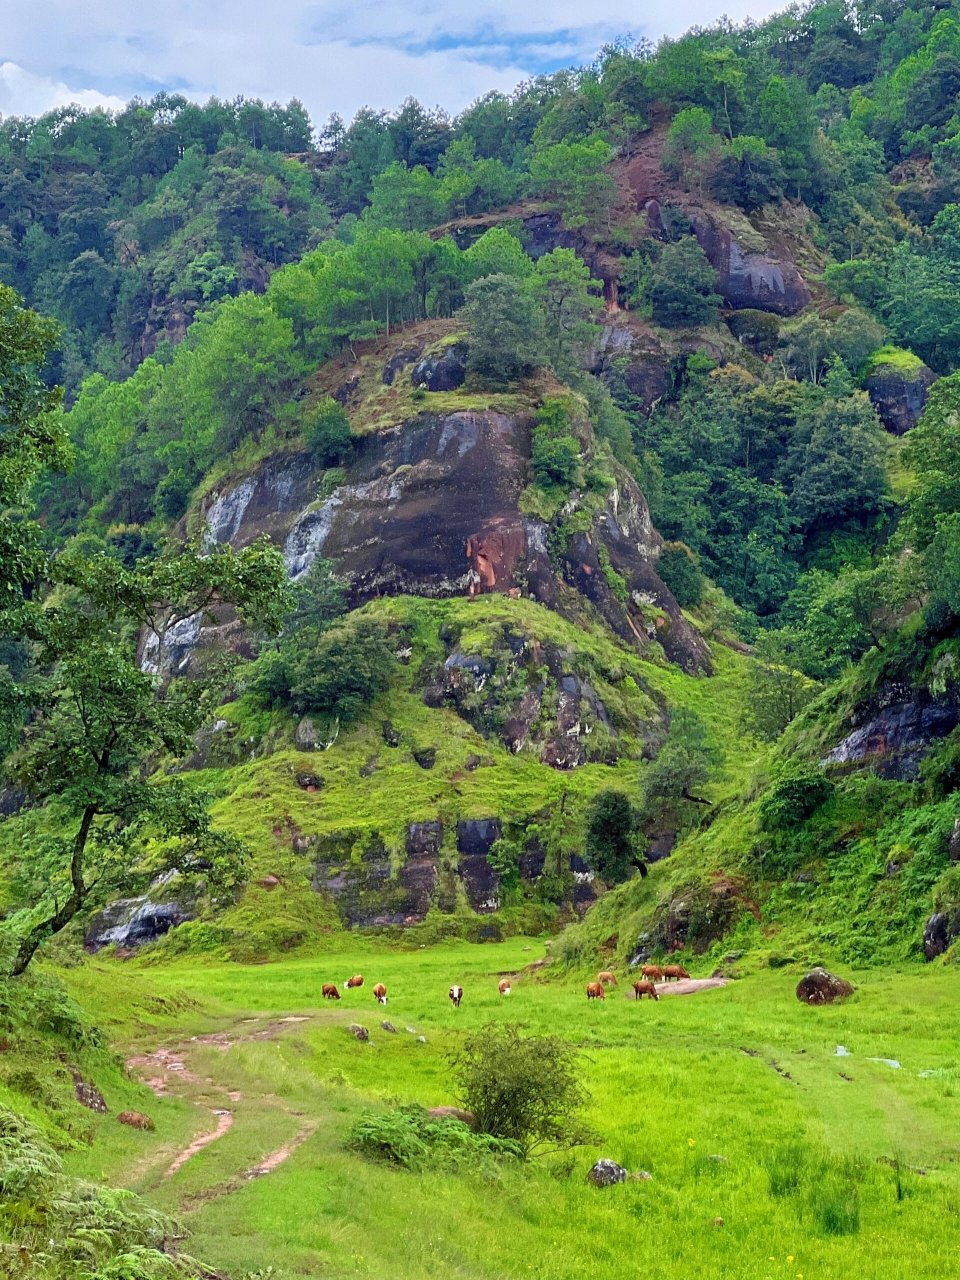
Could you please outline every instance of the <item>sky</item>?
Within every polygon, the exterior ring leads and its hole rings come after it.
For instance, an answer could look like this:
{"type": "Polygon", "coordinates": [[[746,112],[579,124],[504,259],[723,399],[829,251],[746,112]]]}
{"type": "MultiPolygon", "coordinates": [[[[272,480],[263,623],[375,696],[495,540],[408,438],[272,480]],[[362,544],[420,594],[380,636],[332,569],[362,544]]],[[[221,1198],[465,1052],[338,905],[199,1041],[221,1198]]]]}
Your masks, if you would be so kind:
{"type": "Polygon", "coordinates": [[[454,113],[490,89],[510,90],[528,76],[590,61],[604,44],[619,37],[658,39],[716,19],[722,13],[734,20],[763,17],[779,6],[775,0],[561,0],[261,0],[168,0],[153,4],[121,0],[0,0],[0,115],[35,115],[68,103],[117,109],[135,95],[147,97],[164,88],[198,100],[241,95],[285,102],[299,97],[318,126],[335,110],[348,119],[361,105],[393,109],[410,95],[454,113]]]}

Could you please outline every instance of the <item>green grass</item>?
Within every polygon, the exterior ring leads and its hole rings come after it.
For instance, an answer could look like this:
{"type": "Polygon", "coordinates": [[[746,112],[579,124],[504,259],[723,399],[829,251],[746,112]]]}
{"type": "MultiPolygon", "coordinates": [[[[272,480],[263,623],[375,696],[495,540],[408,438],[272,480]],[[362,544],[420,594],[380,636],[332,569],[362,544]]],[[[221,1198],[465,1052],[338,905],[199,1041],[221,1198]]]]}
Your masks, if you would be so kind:
{"type": "MultiPolygon", "coordinates": [[[[219,965],[196,961],[156,968],[95,962],[64,975],[74,993],[126,1048],[181,1044],[198,1081],[184,1089],[188,1103],[140,1099],[159,1124],[155,1134],[122,1133],[111,1117],[93,1117],[94,1143],[67,1156],[71,1169],[133,1186],[162,1208],[181,1211],[192,1232],[189,1249],[214,1268],[237,1275],[271,1266],[284,1276],[498,1277],[531,1275],[556,1280],[629,1274],[690,1275],[702,1280],[769,1280],[773,1277],[933,1279],[960,1244],[960,1177],[955,1136],[960,1122],[960,1061],[954,1029],[959,1006],[954,975],[942,969],[853,975],[860,991],[846,1005],[813,1010],[795,1001],[796,971],[761,972],[720,990],[636,1005],[618,990],[601,1005],[586,1002],[580,980],[545,982],[522,976],[508,1001],[496,993],[496,974],[520,969],[540,954],[540,943],[520,938],[486,948],[457,943],[411,952],[391,952],[352,937],[336,953],[264,966],[219,965]],[[345,1136],[363,1107],[415,1101],[431,1106],[455,1100],[447,1055],[465,1031],[505,1018],[532,1032],[561,1032],[578,1047],[598,1145],[490,1173],[414,1175],[365,1161],[345,1148],[345,1136]],[[221,1105],[229,1089],[240,1093],[233,1129],[166,1182],[159,1175],[185,1137],[186,1104],[221,1105]],[[601,1154],[653,1176],[599,1193],[585,1185],[585,1170],[601,1154]],[[253,1182],[236,1178],[306,1124],[316,1130],[280,1169],[253,1182]],[[321,1008],[319,985],[362,971],[369,985],[321,1008]],[[368,989],[379,978],[391,989],[387,1010],[375,1007],[368,989]],[[249,1038],[285,1015],[305,1016],[265,1039],[249,1038]],[[220,1029],[235,1041],[229,1049],[189,1038],[220,1029]],[[450,1008],[445,990],[459,980],[467,991],[460,1011],[450,1008]],[[344,1028],[354,1020],[371,1028],[371,1044],[357,1043],[344,1028]],[[394,1036],[378,1029],[384,1012],[399,1030],[394,1036]],[[870,1058],[898,1058],[899,1071],[870,1058]],[[157,996],[168,1011],[158,1025],[157,996]]],[[[193,1111],[196,1131],[212,1127],[207,1112],[193,1111]]]]}

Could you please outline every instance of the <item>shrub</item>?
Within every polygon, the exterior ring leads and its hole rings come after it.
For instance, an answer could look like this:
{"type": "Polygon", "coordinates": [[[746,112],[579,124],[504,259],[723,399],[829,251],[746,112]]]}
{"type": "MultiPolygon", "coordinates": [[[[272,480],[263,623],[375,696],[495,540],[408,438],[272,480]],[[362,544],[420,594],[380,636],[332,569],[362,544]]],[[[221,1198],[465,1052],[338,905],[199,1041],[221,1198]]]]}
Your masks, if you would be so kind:
{"type": "Polygon", "coordinates": [[[610,886],[624,881],[633,869],[635,853],[633,835],[636,824],[636,816],[628,797],[622,792],[609,789],[598,792],[591,800],[587,810],[585,844],[586,858],[596,873],[610,886]]]}
{"type": "Polygon", "coordinates": [[[779,778],[765,794],[759,803],[758,816],[760,828],[770,834],[795,829],[800,826],[829,799],[835,789],[833,784],[818,767],[810,765],[795,766],[779,778]]]}
{"type": "Polygon", "coordinates": [[[657,563],[658,575],[670,590],[681,608],[696,608],[702,603],[705,587],[705,578],[700,568],[698,557],[685,543],[679,541],[665,543],[657,563]]]}
{"type": "Polygon", "coordinates": [[[365,1110],[353,1125],[347,1140],[348,1145],[359,1154],[417,1172],[425,1169],[475,1167],[477,1162],[493,1158],[507,1159],[520,1157],[522,1153],[519,1144],[481,1132],[476,1132],[455,1117],[433,1117],[420,1106],[409,1106],[387,1112],[365,1110]]]}
{"type": "Polygon", "coordinates": [[[305,443],[313,459],[323,467],[340,466],[349,460],[353,450],[353,439],[348,418],[342,406],[330,397],[325,397],[308,409],[304,417],[302,430],[305,443]]]}
{"type": "Polygon", "coordinates": [[[709,324],[715,321],[721,299],[716,293],[717,274],[710,265],[701,247],[693,236],[685,236],[675,243],[665,245],[650,272],[650,299],[654,321],[667,327],[679,327],[709,324]]]}
{"type": "Polygon", "coordinates": [[[490,1025],[471,1035],[451,1060],[458,1083],[458,1094],[461,1104],[475,1116],[477,1131],[515,1143],[525,1158],[539,1147],[574,1146],[586,1138],[580,1117],[586,1098],[580,1082],[575,1049],[556,1036],[522,1037],[516,1028],[490,1025]]]}
{"type": "Polygon", "coordinates": [[[396,663],[395,655],[384,627],[373,619],[359,618],[346,621],[322,631],[311,627],[303,628],[283,652],[288,678],[290,700],[296,710],[351,722],[358,718],[378,694],[388,688],[396,663]]]}

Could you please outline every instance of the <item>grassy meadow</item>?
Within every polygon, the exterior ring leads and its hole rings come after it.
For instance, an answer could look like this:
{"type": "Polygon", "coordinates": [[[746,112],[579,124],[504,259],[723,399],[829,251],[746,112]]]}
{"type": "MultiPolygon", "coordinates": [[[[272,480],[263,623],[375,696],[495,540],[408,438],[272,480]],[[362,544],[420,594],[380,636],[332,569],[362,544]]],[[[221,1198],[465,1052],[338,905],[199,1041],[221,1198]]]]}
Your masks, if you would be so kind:
{"type": "Polygon", "coordinates": [[[719,1280],[939,1279],[960,1245],[960,1054],[956,976],[946,969],[853,973],[859,992],[843,1006],[813,1009],[795,1001],[796,971],[764,970],[717,990],[638,1003],[625,997],[626,982],[603,1003],[586,1002],[581,976],[553,982],[522,973],[508,1000],[497,995],[496,975],[519,972],[543,954],[542,941],[517,938],[497,945],[445,944],[401,954],[352,938],[322,957],[253,966],[187,960],[163,967],[95,961],[63,974],[73,993],[126,1056],[167,1047],[186,1068],[163,1100],[111,1076],[103,1086],[112,1110],[135,1104],[156,1119],[154,1134],[123,1129],[112,1114],[92,1119],[91,1139],[66,1157],[72,1172],[130,1187],[181,1218],[192,1234],[185,1248],[218,1271],[299,1277],[583,1277],[641,1275],[719,1280]],[[579,1048],[596,1144],[519,1163],[415,1175],[364,1159],[345,1148],[345,1136],[363,1108],[455,1102],[448,1056],[466,1030],[507,1018],[530,1032],[560,1033],[579,1048]],[[652,1176],[601,1191],[587,1186],[585,1172],[600,1154],[652,1176]],[[231,1110],[233,1126],[166,1179],[163,1172],[194,1137],[216,1127],[212,1110],[231,1110]],[[291,1156],[264,1176],[248,1176],[269,1154],[293,1145],[291,1156]],[[323,981],[337,981],[344,996],[338,1005],[320,1001],[323,981]],[[391,991],[387,1009],[376,1007],[369,988],[382,979],[391,991]],[[455,980],[466,988],[462,1008],[450,1007],[446,990],[455,980]],[[370,1029],[370,1043],[358,1043],[345,1028],[356,1021],[370,1029]],[[342,982],[353,971],[366,975],[363,989],[345,993],[342,982]],[[397,1034],[379,1028],[386,1016],[397,1034]]]}

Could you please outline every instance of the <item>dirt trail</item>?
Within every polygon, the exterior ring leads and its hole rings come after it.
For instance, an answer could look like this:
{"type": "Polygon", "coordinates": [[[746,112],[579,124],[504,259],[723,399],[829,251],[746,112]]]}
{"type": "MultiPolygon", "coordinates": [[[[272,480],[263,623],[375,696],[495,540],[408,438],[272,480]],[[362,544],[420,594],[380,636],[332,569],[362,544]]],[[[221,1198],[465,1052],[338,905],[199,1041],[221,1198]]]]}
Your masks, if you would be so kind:
{"type": "Polygon", "coordinates": [[[168,1179],[178,1172],[192,1157],[205,1147],[224,1136],[233,1124],[234,1117],[232,1112],[218,1108],[210,1113],[216,1118],[216,1128],[194,1139],[189,1146],[179,1153],[166,1170],[163,1176],[164,1180],[168,1179]]]}
{"type": "MultiPolygon", "coordinates": [[[[127,1068],[142,1079],[158,1098],[177,1096],[204,1108],[216,1122],[213,1128],[196,1136],[188,1145],[177,1153],[162,1175],[164,1181],[174,1176],[197,1154],[229,1132],[238,1116],[233,1108],[212,1106],[191,1097],[191,1087],[213,1083],[195,1073],[188,1064],[189,1053],[196,1047],[214,1048],[224,1054],[240,1043],[275,1039],[294,1024],[308,1022],[310,1018],[300,1015],[289,1015],[246,1030],[247,1024],[259,1024],[260,1019],[248,1018],[242,1020],[243,1031],[235,1029],[202,1034],[175,1048],[161,1047],[149,1053],[134,1056],[127,1060],[127,1068]]],[[[245,1182],[271,1173],[286,1161],[317,1129],[316,1121],[300,1124],[296,1133],[287,1143],[266,1155],[256,1166],[220,1184],[188,1197],[186,1204],[235,1190],[245,1182]]],[[[225,1096],[233,1105],[242,1102],[242,1093],[236,1089],[226,1089],[225,1096]]],[[[300,1117],[279,1103],[279,1108],[287,1115],[300,1117]]]]}

